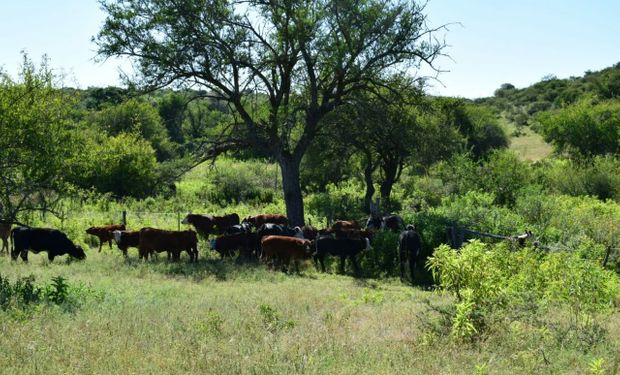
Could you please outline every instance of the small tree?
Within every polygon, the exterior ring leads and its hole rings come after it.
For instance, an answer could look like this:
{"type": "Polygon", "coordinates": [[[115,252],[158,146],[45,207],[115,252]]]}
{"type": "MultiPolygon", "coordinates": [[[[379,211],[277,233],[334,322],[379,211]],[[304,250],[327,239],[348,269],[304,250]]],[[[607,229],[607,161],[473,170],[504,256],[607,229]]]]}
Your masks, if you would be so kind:
{"type": "Polygon", "coordinates": [[[66,188],[64,177],[67,170],[67,162],[79,149],[72,141],[70,116],[74,103],[73,99],[54,87],[53,82],[54,77],[45,57],[38,70],[25,55],[19,78],[15,80],[0,71],[0,151],[0,220],[11,222],[15,222],[19,214],[33,210],[45,210],[54,212],[54,203],[64,194],[66,188]]]}

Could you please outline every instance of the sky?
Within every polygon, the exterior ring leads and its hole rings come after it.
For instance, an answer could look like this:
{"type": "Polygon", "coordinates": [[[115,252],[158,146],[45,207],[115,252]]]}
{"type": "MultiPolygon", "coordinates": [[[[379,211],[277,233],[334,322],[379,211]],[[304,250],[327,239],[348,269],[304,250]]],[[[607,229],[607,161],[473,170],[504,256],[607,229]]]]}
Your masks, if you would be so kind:
{"type": "MultiPolygon", "coordinates": [[[[520,0],[430,0],[425,9],[430,27],[448,24],[448,30],[437,33],[437,37],[448,45],[444,51],[449,56],[436,61],[436,68],[444,71],[428,90],[431,94],[471,98],[491,96],[502,83],[511,83],[518,87],[526,87],[551,74],[561,78],[583,75],[586,70],[596,71],[620,62],[620,0],[520,0]]],[[[112,59],[102,62],[95,61],[97,47],[90,39],[97,34],[106,16],[96,0],[0,0],[0,68],[15,78],[22,58],[21,51],[25,51],[37,63],[44,53],[49,57],[51,67],[64,76],[63,85],[84,88],[95,86],[121,85],[119,70],[131,73],[128,62],[112,59]]],[[[430,74],[431,70],[425,70],[422,74],[430,74]]]]}

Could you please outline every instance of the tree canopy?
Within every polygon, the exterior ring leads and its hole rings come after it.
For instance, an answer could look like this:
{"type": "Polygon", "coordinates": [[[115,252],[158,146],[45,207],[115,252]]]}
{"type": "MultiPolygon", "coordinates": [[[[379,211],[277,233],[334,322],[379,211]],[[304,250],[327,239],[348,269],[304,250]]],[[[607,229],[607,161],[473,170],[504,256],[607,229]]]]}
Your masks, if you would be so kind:
{"type": "Polygon", "coordinates": [[[287,214],[293,224],[303,224],[304,218],[299,173],[301,159],[321,128],[323,118],[359,91],[376,92],[383,85],[377,79],[388,73],[411,70],[415,72],[423,63],[431,65],[444,46],[432,37],[434,30],[427,27],[424,6],[412,1],[344,0],[233,1],[217,0],[151,0],[105,1],[101,3],[108,16],[102,29],[96,38],[101,56],[127,56],[133,60],[138,73],[135,79],[141,86],[150,88],[168,86],[196,88],[204,90],[202,95],[226,102],[232,109],[237,118],[221,135],[207,144],[203,155],[211,157],[229,149],[248,148],[266,151],[280,163],[287,214]],[[252,104],[258,93],[267,97],[268,111],[254,111],[252,104]]]}

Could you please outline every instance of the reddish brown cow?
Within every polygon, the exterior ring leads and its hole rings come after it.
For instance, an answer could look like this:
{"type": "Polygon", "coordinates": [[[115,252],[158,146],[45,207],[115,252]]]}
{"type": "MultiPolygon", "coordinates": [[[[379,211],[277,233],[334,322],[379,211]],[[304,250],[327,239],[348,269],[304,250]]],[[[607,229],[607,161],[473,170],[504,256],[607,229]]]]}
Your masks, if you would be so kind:
{"type": "Polygon", "coordinates": [[[262,214],[251,217],[248,218],[244,220],[252,224],[256,229],[267,223],[283,225],[288,225],[288,220],[285,215],[277,214],[262,214]]]}
{"type": "Polygon", "coordinates": [[[128,256],[127,251],[129,247],[139,248],[140,232],[138,231],[125,231],[115,230],[113,233],[115,242],[116,242],[118,247],[123,253],[126,258],[128,256]]]}
{"type": "Polygon", "coordinates": [[[289,264],[291,259],[294,260],[296,270],[299,274],[298,261],[300,259],[309,259],[312,255],[312,248],[310,240],[295,238],[297,237],[279,236],[271,235],[263,238],[261,242],[262,250],[261,258],[265,260],[272,260],[277,262],[281,262],[283,266],[285,266],[288,271],[289,264]]]}
{"type": "Polygon", "coordinates": [[[190,257],[190,261],[196,261],[198,257],[197,242],[197,233],[191,230],[183,231],[171,231],[152,228],[143,228],[140,230],[139,247],[139,255],[140,259],[144,258],[146,260],[152,254],[156,252],[168,252],[168,260],[172,254],[172,260],[179,260],[182,251],[186,251],[190,257]]]}
{"type": "Polygon", "coordinates": [[[240,224],[239,216],[235,213],[227,215],[220,216],[189,214],[183,219],[182,224],[192,224],[198,233],[206,238],[211,234],[219,235],[224,233],[229,227],[240,224]]]}
{"type": "Polygon", "coordinates": [[[9,252],[9,240],[11,232],[11,224],[9,223],[0,222],[0,238],[2,241],[2,248],[0,249],[0,253],[4,251],[8,254],[9,252]]]}
{"type": "Polygon", "coordinates": [[[86,230],[86,233],[93,235],[99,238],[100,244],[99,248],[99,252],[101,252],[103,243],[107,241],[111,249],[112,246],[112,241],[114,238],[113,232],[116,230],[124,231],[126,229],[124,224],[110,224],[112,225],[95,226],[91,227],[86,230]]]}
{"type": "Polygon", "coordinates": [[[332,224],[331,229],[335,231],[354,230],[360,230],[361,228],[359,224],[355,221],[351,221],[339,220],[332,224]]]}
{"type": "Polygon", "coordinates": [[[239,249],[239,256],[248,257],[252,256],[256,239],[255,233],[238,233],[229,235],[217,237],[216,239],[210,241],[211,248],[220,254],[221,258],[232,257],[235,251],[239,249]]]}

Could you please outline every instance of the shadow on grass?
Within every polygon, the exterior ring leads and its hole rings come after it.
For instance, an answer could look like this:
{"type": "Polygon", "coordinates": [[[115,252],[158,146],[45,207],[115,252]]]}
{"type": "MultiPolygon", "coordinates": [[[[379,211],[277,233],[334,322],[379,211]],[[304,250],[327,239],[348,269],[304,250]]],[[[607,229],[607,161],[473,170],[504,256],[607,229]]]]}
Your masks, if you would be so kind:
{"type": "Polygon", "coordinates": [[[222,259],[201,253],[197,262],[190,264],[188,256],[182,256],[180,261],[168,261],[165,255],[145,261],[131,256],[124,260],[125,266],[129,268],[141,268],[146,270],[150,273],[161,274],[167,277],[176,278],[180,277],[191,279],[196,282],[212,278],[218,281],[242,280],[247,281],[266,281],[279,282],[291,277],[297,277],[311,279],[317,279],[316,275],[305,272],[301,267],[299,275],[295,272],[292,264],[289,272],[283,272],[279,269],[271,269],[266,265],[255,258],[242,258],[238,257],[222,259]]]}

